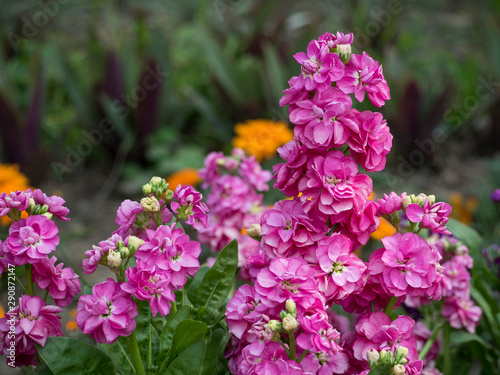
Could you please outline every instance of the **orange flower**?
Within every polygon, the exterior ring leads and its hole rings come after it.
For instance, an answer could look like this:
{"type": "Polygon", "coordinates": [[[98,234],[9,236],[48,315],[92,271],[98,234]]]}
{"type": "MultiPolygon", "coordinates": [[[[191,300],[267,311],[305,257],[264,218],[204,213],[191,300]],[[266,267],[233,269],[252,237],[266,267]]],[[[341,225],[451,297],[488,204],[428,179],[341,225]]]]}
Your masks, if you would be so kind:
{"type": "Polygon", "coordinates": [[[77,323],[76,325],[75,317],[77,313],[77,310],[73,309],[72,308],[69,312],[72,318],[72,319],[67,322],[66,322],[65,326],[66,330],[71,331],[77,330],[78,328],[77,323]]]}
{"type": "Polygon", "coordinates": [[[166,181],[169,185],[169,190],[175,190],[178,185],[189,185],[194,186],[198,184],[201,180],[196,169],[186,168],[171,174],[171,175],[166,178],[166,181]]]}
{"type": "MultiPolygon", "coordinates": [[[[30,187],[29,184],[28,178],[22,173],[20,171],[19,165],[15,164],[0,164],[0,193],[9,193],[17,190],[21,190],[23,191],[30,187]]],[[[0,224],[6,226],[10,225],[11,221],[7,216],[0,217],[0,224]]],[[[27,217],[26,211],[21,214],[23,218],[27,217]]]]}
{"type": "Polygon", "coordinates": [[[249,154],[255,156],[258,161],[271,158],[276,155],[277,148],[293,139],[293,133],[284,122],[275,122],[270,120],[260,119],[249,120],[244,123],[240,123],[236,124],[234,129],[236,136],[233,140],[233,146],[237,148],[241,148],[249,154]]]}
{"type": "Polygon", "coordinates": [[[453,209],[449,217],[455,218],[465,224],[470,224],[472,221],[474,213],[478,206],[478,200],[474,197],[468,198],[466,199],[461,193],[457,192],[450,193],[449,202],[453,209]]]}
{"type": "Polygon", "coordinates": [[[380,218],[380,224],[376,231],[372,233],[371,234],[371,238],[378,240],[380,240],[385,237],[394,235],[396,232],[396,228],[390,224],[387,220],[381,217],[380,218]]]}
{"type": "Polygon", "coordinates": [[[0,305],[0,318],[3,318],[5,315],[5,310],[4,310],[2,305],[0,305]]]}

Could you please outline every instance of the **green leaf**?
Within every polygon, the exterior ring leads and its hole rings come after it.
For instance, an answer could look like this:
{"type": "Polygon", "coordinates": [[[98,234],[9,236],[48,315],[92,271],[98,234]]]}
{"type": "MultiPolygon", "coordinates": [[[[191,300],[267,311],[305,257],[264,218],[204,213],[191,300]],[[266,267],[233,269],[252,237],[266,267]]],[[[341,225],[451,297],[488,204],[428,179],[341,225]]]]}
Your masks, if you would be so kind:
{"type": "Polygon", "coordinates": [[[116,369],[120,372],[124,374],[131,374],[134,372],[133,368],[132,360],[128,351],[126,340],[129,338],[123,337],[119,337],[113,344],[109,345],[105,343],[101,344],[98,344],[98,347],[106,353],[112,360],[114,364],[116,369]]]}
{"type": "Polygon", "coordinates": [[[369,375],[390,375],[391,373],[391,367],[389,363],[383,363],[374,367],[368,374],[369,375]]]}
{"type": "Polygon", "coordinates": [[[183,306],[169,319],[163,330],[161,334],[160,347],[158,358],[163,359],[167,355],[170,348],[177,327],[180,322],[190,319],[190,310],[189,306],[183,306]]]}
{"type": "Polygon", "coordinates": [[[173,340],[170,356],[174,356],[184,351],[188,347],[196,341],[204,337],[208,330],[208,328],[206,324],[200,321],[184,320],[178,324],[173,340]]]}
{"type": "Polygon", "coordinates": [[[94,286],[90,285],[86,285],[84,288],[83,295],[91,295],[92,293],[92,287],[94,286]]]}
{"type": "Polygon", "coordinates": [[[66,337],[49,337],[44,347],[37,345],[38,353],[54,375],[65,375],[69,374],[76,375],[82,374],[95,375],[102,374],[104,375],[115,374],[115,369],[112,360],[101,350],[96,347],[72,338],[66,337]]]}
{"type": "Polygon", "coordinates": [[[203,317],[205,312],[219,308],[225,301],[228,294],[232,287],[234,277],[238,264],[238,245],[236,240],[233,240],[220,252],[213,266],[204,276],[196,297],[194,301],[192,301],[194,305],[200,307],[198,314],[199,318],[203,317]]]}
{"type": "Polygon", "coordinates": [[[50,369],[45,363],[41,363],[36,366],[34,370],[34,375],[53,375],[52,371],[50,369]]]}
{"type": "Polygon", "coordinates": [[[453,344],[458,345],[471,342],[477,342],[482,345],[486,348],[492,347],[479,336],[476,334],[472,334],[468,332],[461,330],[459,331],[452,331],[451,335],[450,336],[450,340],[453,344]]]}
{"type": "Polygon", "coordinates": [[[462,242],[472,251],[480,251],[482,243],[482,239],[478,232],[472,228],[454,219],[450,219],[447,223],[447,229],[458,239],[462,242]]]}
{"type": "Polygon", "coordinates": [[[198,291],[200,287],[202,281],[207,272],[210,270],[210,266],[204,265],[199,268],[191,282],[187,290],[187,296],[189,300],[193,303],[197,298],[198,291]]]}
{"type": "Polygon", "coordinates": [[[208,340],[203,363],[201,374],[206,375],[210,375],[214,373],[214,369],[216,368],[219,355],[219,350],[222,342],[225,336],[224,330],[218,327],[212,334],[208,340]]]}
{"type": "Polygon", "coordinates": [[[199,340],[191,345],[176,358],[170,365],[163,374],[168,375],[200,375],[205,354],[205,341],[199,340]]]}

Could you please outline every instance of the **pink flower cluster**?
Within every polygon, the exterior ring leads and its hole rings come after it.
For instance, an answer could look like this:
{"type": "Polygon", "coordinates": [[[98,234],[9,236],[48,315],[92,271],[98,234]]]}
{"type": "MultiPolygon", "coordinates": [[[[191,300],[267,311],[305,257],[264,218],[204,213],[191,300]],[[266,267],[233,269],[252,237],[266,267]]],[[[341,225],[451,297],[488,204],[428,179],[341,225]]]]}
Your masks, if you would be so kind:
{"type": "MultiPolygon", "coordinates": [[[[199,175],[203,180],[203,187],[210,190],[207,199],[207,205],[210,210],[207,227],[200,230],[198,237],[200,241],[208,246],[212,251],[219,251],[233,239],[237,239],[239,246],[239,266],[244,267],[247,258],[255,254],[258,243],[244,234],[244,230],[259,222],[259,218],[266,209],[262,204],[263,196],[258,193],[269,189],[267,184],[271,177],[271,173],[261,168],[260,164],[256,161],[255,156],[247,157],[241,149],[234,149],[229,157],[220,152],[212,152],[205,158],[205,167],[199,171],[199,175]]],[[[248,278],[247,270],[243,269],[240,276],[248,278]]]]}
{"type": "Polygon", "coordinates": [[[57,196],[48,196],[39,189],[19,191],[0,194],[0,216],[8,215],[13,221],[9,228],[8,236],[4,241],[0,241],[0,268],[2,272],[9,267],[26,265],[26,271],[31,273],[31,279],[30,283],[35,282],[40,289],[44,289],[53,299],[56,306],[47,305],[41,298],[28,295],[20,297],[18,305],[4,317],[0,319],[0,342],[2,342],[1,352],[6,354],[10,347],[10,343],[15,342],[15,366],[36,365],[36,350],[35,343],[44,346],[48,336],[62,336],[60,318],[57,314],[61,312],[61,308],[70,304],[76,295],[80,294],[81,286],[78,277],[70,267],[65,268],[63,263],[56,264],[57,260],[55,256],[49,257],[56,249],[60,241],[58,227],[52,219],[54,216],[65,221],[69,220],[68,215],[69,209],[64,206],[65,201],[57,196]],[[25,218],[20,218],[23,211],[29,215],[25,218]],[[10,326],[15,326],[14,332],[8,330],[10,326]]]}

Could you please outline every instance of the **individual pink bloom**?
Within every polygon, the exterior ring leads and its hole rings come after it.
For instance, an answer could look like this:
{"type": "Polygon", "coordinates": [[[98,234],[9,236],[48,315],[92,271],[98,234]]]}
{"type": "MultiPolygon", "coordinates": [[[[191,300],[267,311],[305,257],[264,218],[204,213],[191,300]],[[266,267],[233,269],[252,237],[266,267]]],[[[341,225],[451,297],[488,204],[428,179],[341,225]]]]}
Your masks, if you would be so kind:
{"type": "Polygon", "coordinates": [[[256,253],[258,247],[260,248],[258,241],[245,234],[246,235],[237,235],[238,249],[238,267],[240,272],[239,277],[240,279],[250,281],[251,277],[248,271],[247,264],[247,260],[256,253]]]}
{"type": "Polygon", "coordinates": [[[208,223],[208,208],[202,200],[202,195],[193,187],[189,185],[185,185],[183,186],[179,185],[174,192],[174,198],[178,201],[172,201],[170,204],[172,211],[177,214],[180,212],[188,216],[186,223],[193,226],[194,229],[199,230],[206,227],[208,223]]]}
{"type": "Polygon", "coordinates": [[[242,178],[250,184],[255,190],[260,191],[268,191],[269,187],[267,183],[271,180],[272,175],[270,171],[264,170],[256,159],[253,155],[249,157],[243,156],[239,168],[239,172],[242,178]]]}
{"type": "MultiPolygon", "coordinates": [[[[431,331],[427,327],[422,321],[418,321],[415,326],[414,335],[416,339],[417,343],[417,351],[420,353],[428,339],[429,339],[431,335],[431,331]]],[[[434,341],[427,355],[423,361],[425,366],[430,365],[437,357],[439,353],[439,349],[440,345],[438,340],[434,340],[434,341]]]]}
{"type": "Polygon", "coordinates": [[[417,235],[412,233],[406,233],[403,235],[397,232],[394,236],[382,238],[382,242],[385,248],[380,249],[374,252],[370,257],[368,268],[370,275],[376,283],[380,283],[387,293],[394,296],[399,297],[407,294],[417,296],[424,295],[435,298],[440,299],[439,292],[443,290],[436,291],[435,286],[441,285],[442,277],[442,271],[439,264],[440,256],[435,247],[431,247],[428,243],[417,235]]]}
{"type": "Polygon", "coordinates": [[[304,88],[308,91],[316,90],[323,91],[331,86],[332,82],[339,80],[344,74],[344,65],[337,54],[329,53],[328,46],[321,47],[317,40],[312,40],[308,45],[307,50],[307,54],[303,52],[296,53],[294,57],[297,62],[302,65],[301,69],[302,73],[294,83],[294,88],[300,89],[304,88]]]}
{"type": "Polygon", "coordinates": [[[27,209],[29,205],[30,201],[31,194],[28,189],[28,193],[24,191],[17,191],[8,193],[4,192],[0,194],[0,217],[6,215],[13,209],[21,212],[27,209]]]}
{"type": "Polygon", "coordinates": [[[203,228],[198,231],[198,240],[202,243],[207,245],[212,251],[220,251],[232,240],[240,235],[241,226],[245,219],[245,214],[239,211],[233,212],[229,210],[225,210],[216,215],[212,210],[208,218],[208,223],[206,228],[203,228]]]}
{"type": "Polygon", "coordinates": [[[356,117],[359,124],[359,132],[353,132],[348,141],[350,152],[354,159],[365,169],[370,172],[380,171],[384,169],[386,162],[386,156],[392,148],[392,143],[393,137],[385,120],[380,113],[368,111],[360,112],[355,110],[351,111],[356,114],[356,117]]]}
{"type": "Polygon", "coordinates": [[[288,104],[293,104],[297,102],[309,98],[309,91],[305,90],[298,82],[300,78],[296,76],[291,78],[288,82],[290,88],[283,90],[285,95],[279,100],[279,105],[284,106],[288,104]]]}
{"type": "Polygon", "coordinates": [[[249,329],[256,321],[259,316],[267,311],[268,307],[262,304],[260,295],[256,293],[254,288],[247,284],[244,284],[237,290],[232,298],[228,302],[225,314],[230,333],[240,339],[246,334],[249,329]]]}
{"type": "Polygon", "coordinates": [[[321,93],[317,92],[313,98],[300,101],[289,107],[290,115],[290,121],[295,124],[294,131],[295,139],[311,149],[316,149],[319,151],[325,151],[333,147],[341,147],[347,142],[351,135],[359,132],[359,125],[354,112],[351,111],[352,101],[350,97],[334,87],[331,87],[321,93]]]}
{"type": "Polygon", "coordinates": [[[444,271],[444,275],[448,277],[451,281],[452,289],[448,291],[447,296],[455,296],[461,299],[469,299],[470,295],[470,274],[467,269],[465,265],[458,261],[456,261],[457,256],[453,258],[447,262],[443,263],[444,271]]]}
{"type": "MultiPolygon", "coordinates": [[[[359,211],[353,210],[349,212],[344,220],[339,219],[339,226],[336,231],[345,235],[351,240],[353,250],[358,249],[361,245],[365,245],[368,241],[371,233],[377,229],[380,223],[380,219],[377,217],[378,205],[377,203],[369,200],[366,200],[359,211]]],[[[338,216],[341,218],[342,215],[338,216]]]]}
{"type": "Polygon", "coordinates": [[[120,227],[112,234],[126,235],[133,226],[135,222],[137,215],[143,212],[143,210],[139,202],[132,201],[127,199],[123,201],[117,211],[116,223],[120,227]]]}
{"type": "Polygon", "coordinates": [[[70,212],[68,208],[64,206],[65,200],[58,196],[54,195],[49,197],[39,189],[35,189],[32,194],[32,198],[33,198],[36,205],[42,206],[47,205],[48,207],[48,212],[52,214],[61,220],[65,221],[69,221],[70,219],[66,217],[70,212]]]}
{"type": "Polygon", "coordinates": [[[454,297],[446,297],[444,301],[444,306],[442,312],[442,316],[448,319],[449,322],[452,327],[458,329],[465,328],[469,333],[474,333],[477,326],[482,315],[482,311],[480,307],[475,305],[473,300],[469,299],[462,299],[452,296],[454,297]]]}
{"type": "Polygon", "coordinates": [[[132,295],[120,289],[120,283],[116,283],[113,279],[109,278],[104,282],[93,286],[91,295],[82,295],[78,302],[75,320],[82,333],[86,334],[93,338],[99,343],[105,343],[110,344],[114,343],[119,336],[129,336],[134,330],[136,326],[135,318],[138,314],[137,306],[133,300],[132,295]]]}
{"type": "Polygon", "coordinates": [[[202,187],[206,188],[211,185],[213,181],[217,178],[221,176],[221,172],[220,170],[226,158],[222,152],[212,152],[207,155],[204,161],[205,168],[199,170],[198,173],[199,177],[204,181],[202,187]]]}
{"type": "Polygon", "coordinates": [[[4,241],[0,240],[0,274],[2,274],[5,270],[9,268],[9,265],[14,266],[21,265],[23,264],[18,264],[15,262],[15,258],[10,252],[7,247],[7,245],[6,241],[4,241]]]}
{"type": "Polygon", "coordinates": [[[274,188],[279,190],[289,197],[294,197],[298,196],[300,191],[298,187],[299,182],[306,171],[308,160],[319,154],[313,151],[310,151],[306,146],[302,145],[296,140],[292,140],[278,149],[279,156],[287,162],[274,165],[273,169],[274,188]]]}
{"type": "Polygon", "coordinates": [[[59,243],[58,229],[56,225],[53,221],[42,215],[36,215],[34,216],[29,216],[25,219],[20,219],[12,224],[9,229],[9,236],[6,241],[7,248],[14,257],[17,264],[36,263],[47,255],[54,251],[59,243]]]}
{"type": "Polygon", "coordinates": [[[223,211],[240,211],[244,213],[250,212],[254,206],[262,204],[262,195],[257,194],[255,190],[239,176],[223,175],[212,183],[211,188],[211,192],[207,198],[207,204],[211,211],[216,214],[219,214],[223,211]]]}
{"type": "Polygon", "coordinates": [[[235,370],[237,371],[232,371],[233,374],[241,375],[260,374],[278,374],[281,372],[263,372],[256,368],[262,363],[269,361],[275,361],[279,359],[286,361],[288,358],[286,353],[279,343],[269,341],[263,346],[263,350],[257,355],[251,353],[248,346],[243,349],[237,359],[235,370]]]}
{"type": "Polygon", "coordinates": [[[255,253],[248,258],[245,265],[248,270],[248,273],[250,277],[250,282],[255,283],[257,276],[262,269],[268,267],[272,259],[265,253],[259,245],[255,248],[255,253]]]}
{"type": "Polygon", "coordinates": [[[306,204],[306,210],[314,209],[314,213],[323,219],[329,217],[336,223],[345,218],[337,215],[353,209],[360,210],[367,199],[372,189],[372,180],[365,174],[358,173],[358,167],[354,160],[348,155],[344,155],[340,150],[333,150],[328,152],[325,156],[316,156],[308,161],[306,174],[299,182],[299,189],[302,193],[301,200],[306,204]]]}
{"type": "Polygon", "coordinates": [[[35,281],[41,289],[47,289],[54,300],[56,305],[63,307],[72,303],[75,296],[81,292],[81,286],[77,275],[76,275],[71,267],[63,268],[64,264],[60,263],[56,266],[57,257],[53,256],[50,260],[47,256],[33,265],[33,281],[35,281]]]}
{"type": "MultiPolygon", "coordinates": [[[[0,319],[0,353],[7,356],[11,355],[10,351],[11,341],[15,341],[15,367],[21,366],[37,365],[35,343],[44,347],[48,337],[63,336],[62,328],[60,318],[57,314],[63,310],[60,307],[48,305],[40,297],[27,295],[24,295],[19,298],[19,304],[13,309],[6,313],[4,317],[0,319]],[[11,338],[12,332],[16,338],[11,338]]],[[[6,362],[10,362],[8,358],[6,362]]]]}
{"type": "Polygon", "coordinates": [[[416,340],[413,335],[415,323],[409,316],[400,316],[393,321],[383,312],[375,312],[366,314],[359,320],[355,327],[356,333],[356,339],[353,345],[353,352],[356,359],[360,361],[367,360],[367,353],[369,349],[392,351],[390,352],[395,353],[398,347],[402,346],[408,349],[408,353],[406,358],[409,362],[418,361],[418,353],[416,347],[416,340]]]}
{"type": "MultiPolygon", "coordinates": [[[[266,345],[272,340],[274,336],[273,332],[269,326],[270,319],[268,315],[264,314],[256,315],[255,321],[250,328],[245,334],[243,338],[245,342],[249,343],[245,348],[249,354],[256,356],[261,355],[262,351],[266,349],[266,345]]],[[[273,313],[277,313],[277,311],[272,311],[273,313]]]]}
{"type": "Polygon", "coordinates": [[[390,99],[389,89],[386,81],[383,75],[383,68],[364,51],[362,55],[352,54],[350,59],[345,69],[345,74],[337,83],[338,88],[347,94],[354,93],[355,98],[361,103],[364,99],[366,92],[370,100],[375,106],[380,107],[384,105],[386,100],[390,99]]]}
{"type": "Polygon", "coordinates": [[[255,374],[272,374],[295,375],[304,375],[302,368],[298,362],[294,360],[278,358],[273,360],[266,359],[256,365],[255,370],[255,374]]]}
{"type": "Polygon", "coordinates": [[[342,352],[338,352],[337,354],[315,353],[309,352],[300,363],[303,370],[303,374],[307,375],[312,374],[324,375],[339,374],[345,374],[349,366],[349,360],[346,354],[342,352]]]}
{"type": "Polygon", "coordinates": [[[307,262],[298,257],[286,259],[288,258],[273,258],[268,268],[263,268],[257,276],[255,286],[255,290],[261,295],[262,303],[269,307],[273,307],[283,302],[288,299],[292,299],[297,305],[297,310],[305,310],[314,305],[321,298],[317,290],[317,284],[314,279],[314,272],[307,262]]]}
{"type": "Polygon", "coordinates": [[[449,204],[442,202],[437,202],[431,206],[429,201],[426,197],[423,207],[416,203],[409,204],[406,210],[406,214],[409,220],[414,223],[422,223],[423,226],[432,230],[437,233],[446,234],[450,235],[452,233],[447,230],[445,225],[448,221],[452,209],[449,204]]]}
{"type": "Polygon", "coordinates": [[[299,200],[284,200],[276,203],[273,208],[267,211],[262,215],[260,224],[262,237],[261,246],[268,256],[272,258],[279,256],[287,257],[300,256],[304,254],[308,247],[312,245],[326,234],[327,228],[325,224],[307,214],[304,210],[303,205],[299,200]]]}
{"type": "Polygon", "coordinates": [[[330,237],[325,237],[318,242],[316,253],[319,265],[323,273],[318,279],[320,290],[324,293],[327,300],[340,300],[356,290],[362,289],[367,279],[362,277],[367,265],[351,251],[352,245],[348,238],[340,234],[335,234],[330,237]]]}
{"type": "Polygon", "coordinates": [[[377,202],[379,206],[379,209],[377,213],[377,216],[389,215],[398,211],[402,209],[402,196],[398,195],[394,192],[392,192],[388,195],[383,193],[383,198],[378,198],[377,202]]]}
{"type": "Polygon", "coordinates": [[[320,46],[325,45],[329,48],[330,52],[339,45],[350,45],[353,43],[354,37],[352,33],[345,34],[345,36],[342,32],[338,32],[335,34],[329,33],[325,33],[318,38],[318,42],[320,46]]]}
{"type": "Polygon", "coordinates": [[[334,355],[342,350],[337,342],[340,337],[340,333],[329,324],[327,316],[323,313],[316,313],[312,315],[300,317],[299,321],[301,329],[300,333],[296,339],[297,345],[301,348],[316,353],[324,353],[330,355],[334,355]]]}
{"type": "Polygon", "coordinates": [[[159,269],[171,273],[171,282],[173,289],[177,290],[183,287],[187,281],[187,275],[193,277],[199,267],[198,257],[201,252],[201,246],[199,242],[195,241],[191,241],[188,235],[184,234],[182,228],[176,228],[176,222],[171,225],[162,225],[156,231],[150,230],[146,230],[147,241],[137,250],[136,257],[144,262],[151,267],[155,266],[159,269]]]}
{"type": "Polygon", "coordinates": [[[141,300],[148,300],[151,308],[152,316],[155,317],[159,312],[161,316],[165,316],[169,314],[171,305],[175,300],[175,295],[169,287],[170,282],[169,273],[158,271],[154,266],[153,268],[147,267],[145,263],[138,259],[137,262],[137,267],[130,267],[125,271],[128,281],[121,284],[121,289],[128,293],[132,294],[137,298],[141,300]]]}
{"type": "Polygon", "coordinates": [[[408,295],[403,303],[407,306],[414,309],[419,309],[420,307],[429,305],[433,300],[428,297],[424,296],[416,296],[408,295]]]}
{"type": "Polygon", "coordinates": [[[97,268],[102,258],[103,253],[102,249],[98,246],[93,245],[91,250],[89,250],[85,251],[85,256],[88,257],[84,259],[82,263],[82,267],[84,271],[85,274],[92,274],[97,268]]]}

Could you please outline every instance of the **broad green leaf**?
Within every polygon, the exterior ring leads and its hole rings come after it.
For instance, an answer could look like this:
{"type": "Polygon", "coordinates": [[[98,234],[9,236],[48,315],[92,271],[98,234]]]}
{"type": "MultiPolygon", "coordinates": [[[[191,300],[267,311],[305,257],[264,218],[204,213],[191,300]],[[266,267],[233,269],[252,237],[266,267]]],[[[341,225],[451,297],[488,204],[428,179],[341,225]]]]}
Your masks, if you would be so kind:
{"type": "Polygon", "coordinates": [[[183,306],[169,319],[163,330],[161,334],[159,357],[157,358],[162,359],[167,355],[169,350],[177,327],[180,322],[190,319],[190,310],[189,306],[183,306]]]}
{"type": "Polygon", "coordinates": [[[369,375],[391,375],[391,366],[387,363],[383,363],[374,367],[368,374],[369,375]]]}
{"type": "Polygon", "coordinates": [[[50,369],[45,363],[41,363],[36,366],[34,370],[34,375],[53,375],[52,371],[50,369]]]}
{"type": "Polygon", "coordinates": [[[450,219],[447,223],[447,229],[458,239],[462,242],[472,251],[479,251],[481,248],[482,240],[479,234],[472,228],[454,219],[450,219]]]}
{"type": "Polygon", "coordinates": [[[201,374],[205,375],[209,375],[213,374],[215,369],[217,365],[217,361],[219,357],[219,351],[221,344],[225,336],[224,330],[218,327],[212,334],[207,342],[207,345],[204,358],[201,374]]]}
{"type": "Polygon", "coordinates": [[[125,337],[119,337],[114,343],[110,345],[106,344],[98,344],[98,347],[106,353],[112,360],[117,370],[124,374],[132,374],[134,371],[132,362],[128,348],[125,340],[129,339],[125,337]]]}
{"type": "Polygon", "coordinates": [[[188,347],[196,341],[204,337],[208,330],[208,328],[206,324],[200,321],[186,320],[179,323],[175,332],[172,345],[171,356],[174,356],[184,351],[188,347]]]}
{"type": "Polygon", "coordinates": [[[72,338],[66,337],[49,337],[44,347],[37,345],[38,353],[54,375],[65,375],[69,374],[76,375],[82,374],[95,375],[104,375],[115,374],[115,369],[112,360],[101,350],[96,347],[72,338]]]}
{"type": "MultiPolygon", "coordinates": [[[[497,345],[500,345],[500,323],[497,319],[493,310],[497,308],[496,305],[490,305],[487,301],[484,295],[475,287],[471,286],[470,290],[470,294],[472,298],[478,305],[482,309],[483,313],[483,318],[486,318],[486,322],[495,341],[497,345]]],[[[480,288],[484,293],[484,289],[479,281],[476,286],[480,288]]]]}
{"type": "Polygon", "coordinates": [[[169,366],[163,374],[168,375],[200,375],[201,373],[202,366],[205,353],[205,343],[203,340],[199,340],[191,345],[176,358],[169,366]]]}
{"type": "Polygon", "coordinates": [[[482,345],[486,348],[492,347],[480,337],[476,334],[472,334],[468,332],[461,330],[459,331],[452,331],[450,336],[450,340],[452,344],[458,345],[471,342],[476,342],[482,345]]]}
{"type": "Polygon", "coordinates": [[[204,276],[196,297],[194,301],[192,301],[195,306],[200,307],[198,316],[203,317],[205,310],[218,309],[225,300],[233,284],[234,277],[238,264],[238,245],[236,240],[233,240],[220,252],[213,266],[204,276]]]}
{"type": "Polygon", "coordinates": [[[204,265],[199,268],[191,282],[187,290],[187,296],[189,300],[193,303],[196,301],[199,288],[203,279],[203,278],[210,269],[210,267],[206,265],[204,265]]]}

